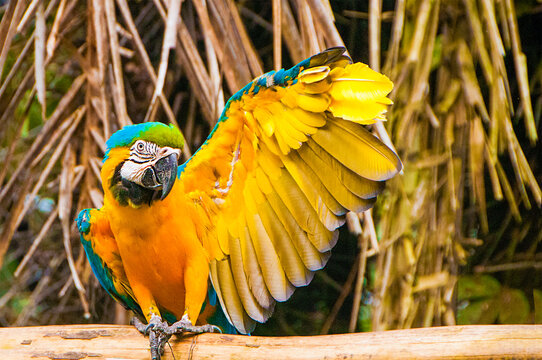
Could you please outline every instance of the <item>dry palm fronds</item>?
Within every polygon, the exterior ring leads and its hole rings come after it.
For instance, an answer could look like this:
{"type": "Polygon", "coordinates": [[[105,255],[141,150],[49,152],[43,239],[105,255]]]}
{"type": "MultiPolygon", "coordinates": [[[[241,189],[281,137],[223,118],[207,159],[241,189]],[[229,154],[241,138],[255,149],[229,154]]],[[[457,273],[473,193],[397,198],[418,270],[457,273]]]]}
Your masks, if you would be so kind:
{"type": "MultiPolygon", "coordinates": [[[[395,81],[394,104],[387,127],[405,164],[404,176],[395,181],[375,212],[376,228],[371,213],[349,217],[349,224],[359,239],[361,253],[348,264],[354,267],[324,328],[327,333],[348,293],[354,288],[354,308],[349,330],[356,328],[365,272],[375,271],[373,329],[453,323],[451,296],[460,261],[464,261],[465,232],[478,223],[485,232],[489,227],[487,216],[489,198],[506,199],[511,214],[519,220],[522,208],[541,201],[541,191],[518,140],[514,114],[523,119],[528,136],[533,143],[537,140],[535,118],[530,99],[525,57],[522,52],[512,0],[486,0],[445,3],[434,1],[409,2],[396,0],[394,12],[383,11],[382,0],[368,1],[369,14],[324,0],[271,0],[266,4],[227,0],[160,0],[133,2],[122,0],[76,0],[10,1],[4,6],[0,29],[0,156],[3,165],[0,169],[0,260],[5,266],[18,265],[9,290],[0,293],[0,304],[9,304],[0,313],[3,324],[25,324],[80,321],[82,314],[111,312],[101,321],[113,321],[113,306],[93,280],[72,221],[81,208],[101,206],[102,197],[98,173],[106,139],[117,129],[133,122],[157,120],[178,124],[187,138],[186,156],[202,143],[229,96],[265,70],[292,64],[328,47],[344,44],[336,25],[349,16],[369,19],[369,65],[384,72],[395,81]],[[390,44],[383,43],[381,26],[392,20],[390,44]],[[521,99],[520,105],[513,103],[510,90],[517,82],[521,99]],[[14,315],[17,300],[30,306],[22,313],[14,315]],[[465,221],[464,212],[475,208],[478,219],[465,221]],[[515,71],[505,68],[504,55],[513,57],[515,71]],[[46,271],[48,278],[34,287],[37,274],[46,271]],[[508,155],[512,166],[503,166],[502,155],[508,155]],[[489,178],[493,194],[488,194],[484,178],[489,178]],[[366,256],[377,267],[369,271],[366,256]],[[347,11],[334,13],[336,6],[347,11]]],[[[373,129],[389,146],[393,145],[382,125],[373,129]]],[[[359,31],[348,37],[357,41],[367,35],[359,31]]]]}
{"type": "Polygon", "coordinates": [[[390,266],[386,258],[379,258],[376,271],[381,274],[377,281],[377,305],[373,320],[373,329],[454,324],[454,309],[452,296],[460,265],[465,264],[467,251],[464,247],[473,230],[479,229],[477,237],[482,238],[489,232],[488,207],[489,201],[506,201],[510,213],[519,221],[521,208],[530,209],[532,200],[539,208],[542,198],[542,192],[515,134],[514,115],[525,119],[525,132],[532,143],[536,142],[537,134],[528,89],[525,55],[521,51],[516,18],[511,1],[465,1],[461,3],[422,1],[407,10],[403,1],[397,1],[391,42],[383,70],[395,79],[394,104],[388,127],[405,164],[404,176],[394,183],[389,197],[380,209],[380,228],[384,252],[396,252],[390,266]],[[509,93],[518,83],[522,101],[517,105],[509,93]],[[515,64],[515,73],[505,66],[505,57],[512,57],[515,64]],[[502,164],[508,160],[513,164],[511,168],[502,164]],[[385,281],[388,272],[393,279],[385,281]]]}

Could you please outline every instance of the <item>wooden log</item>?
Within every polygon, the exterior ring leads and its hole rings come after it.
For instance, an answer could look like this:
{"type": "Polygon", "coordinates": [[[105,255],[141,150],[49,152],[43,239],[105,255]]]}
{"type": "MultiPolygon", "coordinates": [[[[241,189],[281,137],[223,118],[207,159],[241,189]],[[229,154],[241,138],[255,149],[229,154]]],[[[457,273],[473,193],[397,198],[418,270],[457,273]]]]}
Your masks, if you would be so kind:
{"type": "MultiPolygon", "coordinates": [[[[172,351],[167,345],[163,360],[173,359],[172,349],[177,360],[218,359],[304,359],[511,359],[542,359],[542,325],[481,325],[426,328],[337,335],[313,336],[270,337],[212,334],[194,336],[187,334],[170,340],[172,351]]],[[[130,326],[102,325],[69,325],[36,327],[0,328],[0,359],[68,359],[72,360],[87,359],[150,359],[148,340],[130,326]]]]}

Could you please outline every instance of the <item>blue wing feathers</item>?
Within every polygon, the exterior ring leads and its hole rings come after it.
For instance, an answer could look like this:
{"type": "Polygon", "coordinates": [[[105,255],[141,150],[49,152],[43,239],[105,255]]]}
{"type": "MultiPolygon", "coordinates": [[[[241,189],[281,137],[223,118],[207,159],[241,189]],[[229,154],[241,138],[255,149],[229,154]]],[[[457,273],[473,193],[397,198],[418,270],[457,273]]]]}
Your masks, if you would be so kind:
{"type": "Polygon", "coordinates": [[[117,289],[114,282],[114,276],[111,271],[100,257],[95,252],[92,245],[91,228],[91,218],[90,211],[93,209],[85,209],[80,212],[76,220],[77,225],[80,233],[80,237],[88,260],[94,273],[101,285],[109,294],[126,308],[134,311],[139,314],[143,314],[137,302],[123,289],[117,289]]]}
{"type": "Polygon", "coordinates": [[[234,326],[230,323],[224,314],[224,313],[219,303],[218,305],[217,303],[216,310],[213,315],[208,318],[208,322],[221,328],[222,332],[228,334],[238,334],[238,332],[234,326]]]}
{"type": "MultiPolygon", "coordinates": [[[[224,313],[218,300],[216,292],[212,286],[210,282],[209,283],[207,299],[210,305],[216,307],[215,313],[207,319],[209,323],[217,326],[221,328],[222,332],[228,334],[238,334],[238,332],[234,326],[229,322],[224,313]]],[[[202,312],[206,304],[204,302],[204,306],[202,312]]]]}

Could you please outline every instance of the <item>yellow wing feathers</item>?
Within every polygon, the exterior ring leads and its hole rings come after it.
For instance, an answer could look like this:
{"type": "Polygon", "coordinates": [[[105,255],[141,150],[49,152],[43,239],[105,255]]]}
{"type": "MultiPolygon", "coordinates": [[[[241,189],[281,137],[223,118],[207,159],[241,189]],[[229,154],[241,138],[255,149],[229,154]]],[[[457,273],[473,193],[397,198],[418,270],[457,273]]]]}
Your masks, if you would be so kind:
{"type": "Polygon", "coordinates": [[[211,219],[205,227],[207,239],[205,245],[211,259],[211,279],[225,313],[239,331],[246,333],[252,330],[256,321],[263,322],[271,315],[275,301],[286,301],[297,287],[307,285],[312,279],[314,272],[324,266],[337,239],[337,228],[344,224],[347,211],[360,212],[372,207],[386,180],[398,173],[402,165],[395,153],[359,124],[370,124],[383,119],[390,101],[386,96],[394,87],[389,79],[360,63],[350,64],[346,57],[340,56],[335,60],[302,70],[287,86],[269,86],[247,93],[231,103],[225,113],[227,120],[219,124],[213,135],[187,165],[181,177],[186,191],[211,219]]]}

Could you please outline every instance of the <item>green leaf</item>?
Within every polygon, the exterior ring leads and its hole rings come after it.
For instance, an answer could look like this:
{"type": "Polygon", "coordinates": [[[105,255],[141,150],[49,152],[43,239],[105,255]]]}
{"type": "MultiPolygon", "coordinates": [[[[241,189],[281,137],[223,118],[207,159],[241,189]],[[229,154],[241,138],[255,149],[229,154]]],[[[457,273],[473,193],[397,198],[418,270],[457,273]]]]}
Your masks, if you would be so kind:
{"type": "Polygon", "coordinates": [[[368,332],[372,331],[372,310],[371,306],[366,305],[362,305],[359,310],[358,321],[358,327],[359,331],[364,332],[368,332]]]}
{"type": "Polygon", "coordinates": [[[493,298],[499,293],[501,286],[499,282],[494,278],[488,275],[482,275],[478,276],[461,276],[458,281],[458,287],[457,291],[458,295],[458,301],[482,299],[493,298]]]}
{"type": "Polygon", "coordinates": [[[29,304],[30,302],[30,294],[28,293],[22,292],[24,293],[19,294],[12,299],[11,304],[11,308],[15,314],[19,315],[29,304]]]}
{"type": "Polygon", "coordinates": [[[542,324],[542,291],[538,290],[539,289],[535,289],[533,290],[534,304],[534,314],[535,324],[542,324]]]}
{"type": "Polygon", "coordinates": [[[16,257],[13,253],[8,253],[5,257],[2,267],[0,269],[0,296],[8,290],[11,286],[14,280],[14,276],[13,275],[15,271],[19,264],[16,257]]]}
{"type": "Polygon", "coordinates": [[[441,66],[442,50],[442,35],[438,35],[435,39],[434,47],[432,56],[431,67],[431,72],[440,66],[441,66]]]}
{"type": "Polygon", "coordinates": [[[499,309],[497,301],[494,299],[485,299],[487,300],[473,301],[466,300],[458,307],[457,314],[457,324],[460,325],[483,324],[493,324],[497,318],[499,309]]]}
{"type": "Polygon", "coordinates": [[[530,312],[530,306],[528,300],[523,291],[516,289],[512,289],[504,288],[501,293],[499,308],[499,321],[503,324],[522,324],[526,323],[530,312]]]}

